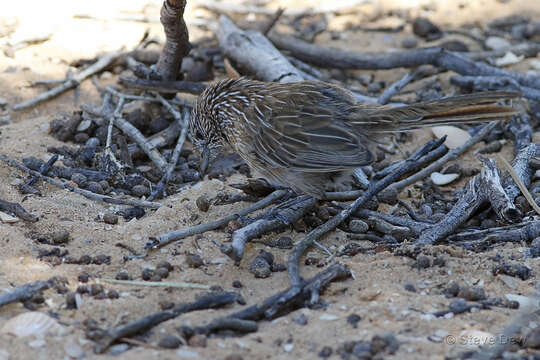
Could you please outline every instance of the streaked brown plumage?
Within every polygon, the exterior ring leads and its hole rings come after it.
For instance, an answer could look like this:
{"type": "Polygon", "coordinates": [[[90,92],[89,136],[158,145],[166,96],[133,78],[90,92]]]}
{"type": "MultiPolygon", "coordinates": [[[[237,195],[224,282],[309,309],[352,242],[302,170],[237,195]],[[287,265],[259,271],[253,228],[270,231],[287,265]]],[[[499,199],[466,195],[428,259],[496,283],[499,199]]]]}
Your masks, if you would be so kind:
{"type": "Polygon", "coordinates": [[[323,82],[311,81],[292,83],[265,83],[242,78],[219,81],[209,86],[199,98],[191,118],[190,129],[194,142],[201,149],[204,160],[201,167],[205,170],[209,159],[213,158],[223,145],[228,145],[242,157],[249,165],[272,183],[283,185],[320,198],[329,183],[334,183],[356,168],[370,163],[374,160],[371,150],[381,134],[426,126],[506,119],[516,112],[510,107],[496,105],[499,101],[518,97],[518,93],[498,91],[452,97],[400,107],[390,107],[373,104],[358,103],[350,92],[337,86],[323,82]]]}

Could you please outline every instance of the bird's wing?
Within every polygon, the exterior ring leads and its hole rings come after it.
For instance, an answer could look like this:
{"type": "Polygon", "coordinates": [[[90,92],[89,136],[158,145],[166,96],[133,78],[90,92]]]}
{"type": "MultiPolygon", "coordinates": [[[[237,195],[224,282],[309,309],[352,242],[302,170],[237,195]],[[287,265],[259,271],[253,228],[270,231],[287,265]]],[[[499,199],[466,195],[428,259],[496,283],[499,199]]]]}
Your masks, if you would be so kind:
{"type": "Polygon", "coordinates": [[[267,92],[265,99],[253,105],[253,112],[258,120],[253,140],[255,150],[260,159],[271,166],[307,172],[328,172],[358,167],[373,162],[373,157],[368,148],[369,139],[346,124],[345,120],[354,102],[342,89],[328,85],[321,87],[321,83],[302,82],[296,87],[287,86],[282,92],[280,86],[267,92]]]}

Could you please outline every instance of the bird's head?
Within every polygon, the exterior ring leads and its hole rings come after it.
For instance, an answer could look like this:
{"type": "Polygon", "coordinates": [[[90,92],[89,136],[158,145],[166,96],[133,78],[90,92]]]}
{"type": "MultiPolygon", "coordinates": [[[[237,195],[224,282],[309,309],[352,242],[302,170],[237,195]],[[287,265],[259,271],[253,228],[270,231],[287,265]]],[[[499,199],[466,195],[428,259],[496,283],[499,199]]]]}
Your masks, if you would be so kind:
{"type": "Polygon", "coordinates": [[[189,125],[191,140],[196,145],[200,152],[201,157],[199,169],[203,177],[210,165],[225,143],[226,139],[223,128],[222,120],[216,105],[216,86],[219,84],[209,86],[199,97],[193,110],[189,125]]]}

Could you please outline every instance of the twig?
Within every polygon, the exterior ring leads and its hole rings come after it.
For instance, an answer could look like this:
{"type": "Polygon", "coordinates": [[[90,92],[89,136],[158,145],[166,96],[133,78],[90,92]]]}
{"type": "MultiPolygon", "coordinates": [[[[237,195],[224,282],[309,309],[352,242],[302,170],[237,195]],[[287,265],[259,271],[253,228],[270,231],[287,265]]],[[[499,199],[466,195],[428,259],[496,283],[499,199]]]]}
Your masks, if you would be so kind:
{"type": "MultiPolygon", "coordinates": [[[[47,174],[56,161],[58,160],[59,156],[58,154],[54,154],[48,161],[43,163],[39,169],[39,173],[43,175],[47,175],[47,174]]],[[[25,182],[25,185],[30,186],[32,186],[39,179],[35,177],[32,177],[25,182]]]]}
{"type": "Polygon", "coordinates": [[[153,201],[153,200],[162,196],[165,188],[169,181],[171,175],[178,162],[183,145],[186,138],[190,115],[186,108],[184,108],[183,115],[183,120],[181,115],[160,95],[156,94],[157,97],[162,103],[171,113],[182,129],[179,136],[169,164],[164,174],[159,183],[148,199],[149,201],[153,201]]]}
{"type": "Polygon", "coordinates": [[[145,246],[145,249],[155,249],[190,236],[217,229],[242,216],[245,216],[250,213],[263,208],[275,202],[287,194],[288,190],[276,190],[263,199],[233,214],[214,221],[175,231],[159,235],[156,237],[151,237],[145,246]]]}
{"type": "Polygon", "coordinates": [[[471,90],[483,91],[488,90],[502,90],[517,91],[523,94],[523,96],[531,100],[540,101],[540,90],[535,88],[520,85],[518,81],[508,76],[454,76],[450,78],[452,84],[471,90]]]}
{"type": "Polygon", "coordinates": [[[120,199],[114,198],[104,195],[97,194],[74,186],[41,174],[38,172],[30,169],[18,162],[9,158],[4,155],[0,155],[0,159],[10,166],[15,167],[27,173],[51,184],[73,192],[95,201],[113,204],[157,209],[162,205],[158,203],[133,199],[120,199]]]}
{"type": "Polygon", "coordinates": [[[266,36],[273,28],[277,22],[283,14],[285,10],[285,8],[278,8],[278,9],[272,17],[264,26],[261,30],[261,33],[266,36]]]}
{"type": "Polygon", "coordinates": [[[163,311],[151,314],[141,318],[135,321],[108,331],[104,331],[103,336],[95,346],[93,350],[97,353],[102,353],[110,346],[119,339],[132,336],[138,333],[149,329],[163,322],[177,317],[188,312],[217,308],[233,303],[238,295],[230,293],[225,294],[205,297],[190,303],[182,303],[167,311],[163,311]]]}
{"type": "Polygon", "coordinates": [[[206,87],[206,85],[202,83],[189,81],[171,81],[155,80],[121,77],[118,78],[121,83],[126,86],[145,90],[156,91],[162,93],[171,93],[184,92],[197,95],[203,92],[206,87]]]}
{"type": "Polygon", "coordinates": [[[398,93],[408,84],[423,76],[426,72],[426,68],[421,66],[417,69],[413,71],[408,73],[401,79],[390,86],[379,96],[378,101],[379,104],[384,105],[388,103],[392,97],[398,93]]]}
{"type": "Polygon", "coordinates": [[[468,150],[472,146],[480,141],[490,133],[492,129],[496,127],[499,121],[495,121],[484,125],[478,133],[472,137],[462,146],[450,150],[443,156],[420,171],[409,177],[393,184],[388,187],[399,192],[406,187],[429,176],[432,173],[439,170],[449,161],[455,160],[459,156],[468,150]]]}
{"type": "Polygon", "coordinates": [[[18,217],[26,221],[33,222],[37,222],[39,218],[37,216],[27,212],[20,204],[6,201],[0,199],[0,211],[9,212],[13,213],[14,214],[18,217]]]}
{"type": "Polygon", "coordinates": [[[38,281],[30,283],[18,287],[11,291],[4,293],[0,295],[0,307],[12,303],[20,301],[25,301],[30,299],[36,294],[44,290],[49,288],[49,283],[44,281],[38,281]]]}
{"type": "MultiPolygon", "coordinates": [[[[136,143],[157,167],[161,172],[165,171],[167,164],[166,160],[164,158],[157,149],[153,148],[141,132],[135,127],[130,123],[126,121],[120,116],[115,117],[115,126],[121,130],[136,143]]],[[[119,104],[122,103],[125,98],[124,94],[117,91],[110,87],[106,87],[106,91],[114,95],[119,97],[119,104]]]]}
{"type": "Polygon", "coordinates": [[[436,148],[443,145],[444,139],[432,140],[422,147],[422,151],[417,152],[414,156],[405,161],[396,171],[371,185],[362,196],[353,202],[350,206],[333,217],[325,223],[313,230],[301,241],[295,246],[288,259],[288,264],[289,278],[293,292],[298,291],[302,283],[302,279],[299,272],[299,259],[312,244],[322,236],[335,228],[374,196],[405,174],[411,171],[416,171],[425,165],[426,161],[424,156],[436,148]]]}
{"type": "Polygon", "coordinates": [[[498,217],[504,221],[513,222],[521,218],[521,214],[515,207],[502,185],[498,170],[493,160],[480,158],[484,164],[483,171],[468,182],[463,194],[459,198],[457,202],[443,219],[422,233],[418,239],[418,244],[425,245],[432,244],[454,232],[461,224],[465,223],[472,214],[484,204],[489,202],[498,217]]]}
{"type": "Polygon", "coordinates": [[[312,207],[316,204],[316,199],[310,196],[302,196],[295,199],[291,199],[291,204],[284,203],[279,205],[275,208],[270,210],[269,214],[263,218],[255,221],[252,223],[235,231],[232,236],[232,242],[230,246],[222,247],[222,251],[232,258],[238,265],[243,257],[246,242],[259,237],[267,233],[280,230],[297,221],[312,207]]]}
{"type": "Polygon", "coordinates": [[[99,58],[96,62],[64,82],[60,85],[42,93],[35,97],[26,101],[20,103],[13,106],[13,110],[22,110],[36,105],[42,102],[50,99],[68,90],[76,87],[87,78],[102,71],[126,53],[122,51],[117,51],[105,55],[99,58]]]}
{"type": "Polygon", "coordinates": [[[146,281],[121,280],[102,278],[97,279],[104,282],[118,284],[123,285],[140,286],[159,287],[180,288],[184,288],[203,289],[207,290],[211,288],[209,285],[198,284],[196,283],[176,282],[165,281],[167,282],[146,281]]]}
{"type": "Polygon", "coordinates": [[[289,288],[267,298],[259,304],[256,304],[233,314],[228,317],[247,320],[270,319],[294,310],[300,307],[312,305],[316,304],[319,300],[320,293],[330,282],[351,277],[351,272],[346,265],[339,263],[334,263],[313,277],[302,282],[300,288],[295,288],[294,295],[290,296],[292,288],[289,288]]]}
{"type": "Polygon", "coordinates": [[[534,210],[540,215],[540,207],[536,203],[525,185],[521,180],[519,176],[505,158],[499,155],[499,158],[504,167],[508,172],[514,181],[521,192],[534,210]]]}
{"type": "Polygon", "coordinates": [[[263,81],[274,82],[292,82],[304,80],[304,78],[300,71],[293,66],[274,46],[266,37],[259,32],[255,31],[243,31],[236,26],[226,15],[220,15],[220,25],[217,35],[221,49],[226,56],[236,61],[236,63],[247,69],[259,79],[263,81]]]}
{"type": "Polygon", "coordinates": [[[335,48],[324,47],[308,43],[284,34],[279,34],[274,31],[269,34],[269,38],[278,48],[289,51],[293,56],[310,63],[323,67],[350,69],[361,69],[372,70],[391,69],[399,67],[416,67],[422,65],[431,65],[453,71],[461,75],[484,76],[505,76],[515,79],[520,85],[533,88],[540,89],[540,76],[525,75],[505,70],[482,63],[476,62],[465,56],[436,47],[388,53],[373,53],[369,54],[353,52],[335,48]]]}

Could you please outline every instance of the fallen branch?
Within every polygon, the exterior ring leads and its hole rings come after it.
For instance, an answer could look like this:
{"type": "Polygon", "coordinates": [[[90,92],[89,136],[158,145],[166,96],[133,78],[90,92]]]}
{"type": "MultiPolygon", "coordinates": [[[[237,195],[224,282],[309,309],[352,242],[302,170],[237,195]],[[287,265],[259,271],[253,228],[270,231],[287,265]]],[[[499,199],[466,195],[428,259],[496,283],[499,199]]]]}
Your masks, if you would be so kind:
{"type": "Polygon", "coordinates": [[[288,190],[276,190],[263,199],[233,214],[214,221],[175,231],[159,235],[156,237],[151,237],[145,245],[145,249],[155,249],[190,236],[202,233],[220,228],[226,225],[231,221],[263,208],[275,202],[287,194],[288,190]]]}
{"type": "Polygon", "coordinates": [[[119,199],[94,193],[87,190],[81,189],[72,185],[41,174],[38,172],[30,169],[18,162],[9,158],[4,155],[0,155],[0,159],[10,166],[15,167],[27,173],[51,184],[73,192],[95,201],[113,204],[157,209],[162,205],[158,203],[133,199],[119,199]]]}
{"type": "Polygon", "coordinates": [[[251,72],[260,80],[270,82],[292,82],[304,80],[304,78],[299,70],[294,67],[272,44],[266,37],[259,32],[250,30],[244,31],[240,29],[225,15],[221,15],[219,29],[216,34],[218,38],[220,47],[224,55],[232,59],[238,64],[251,72]]]}
{"type": "Polygon", "coordinates": [[[121,77],[119,79],[120,83],[126,86],[151,91],[156,91],[160,93],[171,93],[184,92],[197,95],[203,92],[206,87],[203,83],[187,81],[171,81],[155,80],[121,77]]]}
{"type": "Polygon", "coordinates": [[[20,204],[6,201],[0,199],[0,211],[6,212],[8,213],[12,213],[16,216],[26,221],[33,222],[37,222],[39,218],[37,216],[27,212],[20,204]]]}
{"type": "Polygon", "coordinates": [[[12,303],[20,301],[25,301],[31,299],[35,295],[41,291],[49,288],[49,283],[44,281],[38,281],[29,283],[2,294],[0,296],[0,307],[12,303]]]}
{"type": "Polygon", "coordinates": [[[83,81],[89,77],[104,70],[126,53],[122,51],[118,51],[104,55],[99,58],[96,62],[64,82],[62,84],[44,92],[33,98],[13,106],[13,110],[17,111],[32,107],[40,103],[55,97],[68,90],[76,87],[83,81]]]}
{"type": "Polygon", "coordinates": [[[313,207],[316,203],[316,199],[310,196],[301,196],[301,197],[290,200],[291,204],[288,202],[281,204],[270,210],[267,216],[255,221],[250,224],[235,231],[232,236],[232,241],[231,245],[221,247],[221,251],[231,257],[238,265],[243,257],[245,245],[248,241],[259,237],[267,233],[278,231],[294,223],[306,214],[307,210],[313,207]]]}
{"type": "Polygon", "coordinates": [[[453,76],[450,80],[452,84],[471,90],[481,91],[492,90],[499,90],[518,91],[525,97],[532,100],[540,101],[540,90],[535,88],[520,85],[518,81],[508,76],[453,76]]]}
{"type": "Polygon", "coordinates": [[[416,171],[426,164],[426,160],[425,155],[438,147],[442,146],[445,139],[433,140],[424,145],[421,151],[416,152],[414,156],[408,159],[395,171],[384,178],[370,185],[364,194],[345,209],[325,223],[313,230],[301,241],[297,243],[290,255],[288,261],[289,280],[290,280],[292,292],[288,296],[295,296],[294,292],[299,291],[303,280],[302,279],[299,272],[299,262],[300,258],[305,252],[316,241],[325,234],[335,228],[374,196],[405,174],[412,171],[416,171]]]}
{"type": "Polygon", "coordinates": [[[186,313],[201,310],[217,308],[233,303],[236,299],[237,295],[232,293],[205,297],[190,303],[182,303],[167,311],[163,311],[148,315],[140,319],[135,321],[108,331],[103,331],[99,334],[100,338],[93,349],[97,353],[102,353],[110,347],[114,342],[147,330],[161,323],[179,316],[186,313]]]}
{"type": "Polygon", "coordinates": [[[482,76],[505,76],[516,80],[520,85],[533,88],[540,89],[540,76],[526,75],[505,70],[482,63],[473,61],[469,58],[458,53],[448,51],[442,48],[434,47],[387,53],[361,53],[311,44],[287,35],[279,34],[274,31],[269,34],[270,40],[280,49],[289,51],[293,56],[301,60],[323,67],[350,69],[379,70],[403,67],[416,67],[422,65],[431,65],[453,71],[461,75],[482,76]]]}

